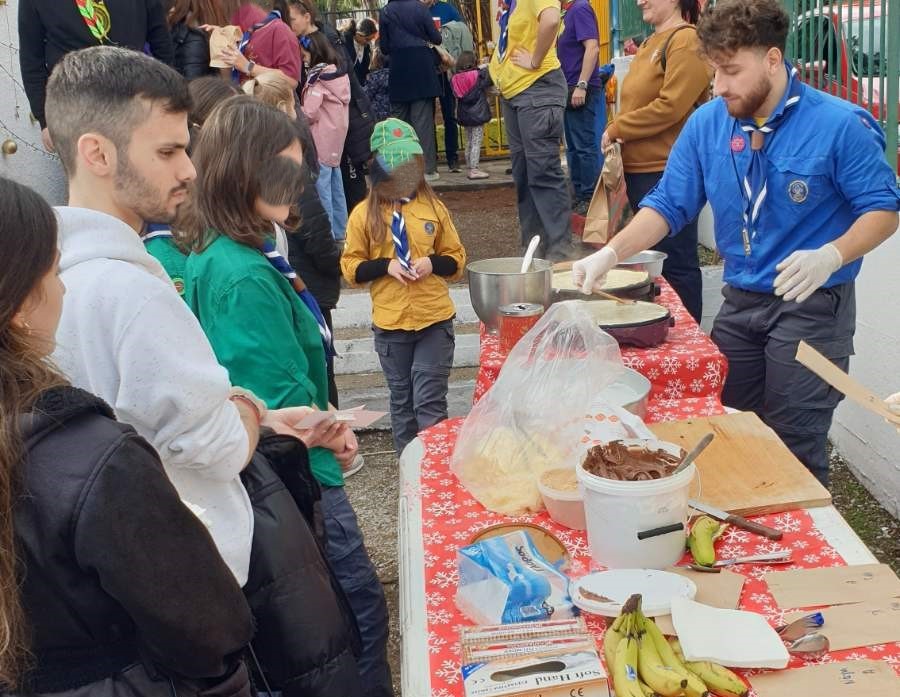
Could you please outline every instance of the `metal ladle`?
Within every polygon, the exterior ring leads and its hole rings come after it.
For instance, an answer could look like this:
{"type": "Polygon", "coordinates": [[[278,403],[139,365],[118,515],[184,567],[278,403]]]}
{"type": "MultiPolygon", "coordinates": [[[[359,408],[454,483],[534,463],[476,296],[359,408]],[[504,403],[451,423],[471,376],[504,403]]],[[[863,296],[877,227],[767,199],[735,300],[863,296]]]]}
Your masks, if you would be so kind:
{"type": "Polygon", "coordinates": [[[786,646],[789,654],[811,660],[820,658],[828,652],[830,647],[830,642],[825,634],[814,633],[803,635],[786,646]]]}

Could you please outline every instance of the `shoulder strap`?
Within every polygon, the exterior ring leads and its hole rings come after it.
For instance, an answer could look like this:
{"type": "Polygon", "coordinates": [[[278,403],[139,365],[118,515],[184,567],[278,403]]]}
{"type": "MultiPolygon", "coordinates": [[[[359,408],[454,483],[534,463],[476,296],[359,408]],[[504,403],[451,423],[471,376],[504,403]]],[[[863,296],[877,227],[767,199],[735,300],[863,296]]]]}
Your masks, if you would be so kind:
{"type": "Polygon", "coordinates": [[[695,26],[687,24],[676,28],[667,38],[662,48],[660,58],[660,64],[664,74],[667,66],[667,53],[670,43],[675,35],[681,30],[690,28],[696,30],[695,26]]]}

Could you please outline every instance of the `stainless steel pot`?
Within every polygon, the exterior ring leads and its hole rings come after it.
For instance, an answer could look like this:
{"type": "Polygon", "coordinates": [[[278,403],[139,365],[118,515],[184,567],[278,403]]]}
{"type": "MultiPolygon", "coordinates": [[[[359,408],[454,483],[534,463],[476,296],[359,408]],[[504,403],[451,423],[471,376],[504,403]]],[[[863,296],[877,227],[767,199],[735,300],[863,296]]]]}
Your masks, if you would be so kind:
{"type": "Polygon", "coordinates": [[[500,306],[518,303],[534,303],[549,306],[551,299],[552,277],[551,262],[534,258],[531,271],[521,273],[522,257],[485,259],[473,262],[467,265],[469,293],[474,311],[490,331],[496,332],[500,306]]]}

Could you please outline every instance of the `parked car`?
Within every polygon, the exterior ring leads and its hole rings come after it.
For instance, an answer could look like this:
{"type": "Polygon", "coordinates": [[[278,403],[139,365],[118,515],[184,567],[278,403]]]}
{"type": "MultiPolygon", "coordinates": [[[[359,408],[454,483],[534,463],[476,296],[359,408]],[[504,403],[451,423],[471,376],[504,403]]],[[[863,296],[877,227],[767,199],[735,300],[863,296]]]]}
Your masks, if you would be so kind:
{"type": "MultiPolygon", "coordinates": [[[[794,63],[799,71],[801,79],[815,87],[860,105],[871,113],[884,124],[887,118],[887,54],[887,21],[887,6],[854,4],[839,4],[812,9],[796,18],[789,44],[793,49],[794,63]]],[[[898,142],[897,165],[900,173],[900,124],[892,124],[897,130],[898,142]]],[[[893,37],[892,44],[899,37],[893,37]]]]}

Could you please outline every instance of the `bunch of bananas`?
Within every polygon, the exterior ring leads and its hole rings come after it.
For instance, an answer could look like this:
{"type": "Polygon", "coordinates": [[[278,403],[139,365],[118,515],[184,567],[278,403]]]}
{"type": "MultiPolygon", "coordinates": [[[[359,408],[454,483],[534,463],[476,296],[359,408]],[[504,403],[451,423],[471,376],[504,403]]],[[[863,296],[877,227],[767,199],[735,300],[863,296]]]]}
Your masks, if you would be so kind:
{"type": "Polygon", "coordinates": [[[707,697],[712,693],[721,697],[746,697],[749,690],[738,676],[723,666],[707,662],[685,662],[677,640],[668,641],[654,622],[645,617],[641,610],[641,595],[635,594],[624,604],[622,612],[605,634],[603,644],[607,667],[612,676],[616,697],[707,697]]]}
{"type": "Polygon", "coordinates": [[[708,516],[701,516],[696,519],[691,527],[687,543],[696,564],[703,566],[712,566],[716,560],[715,542],[722,534],[728,526],[708,516]]]}

